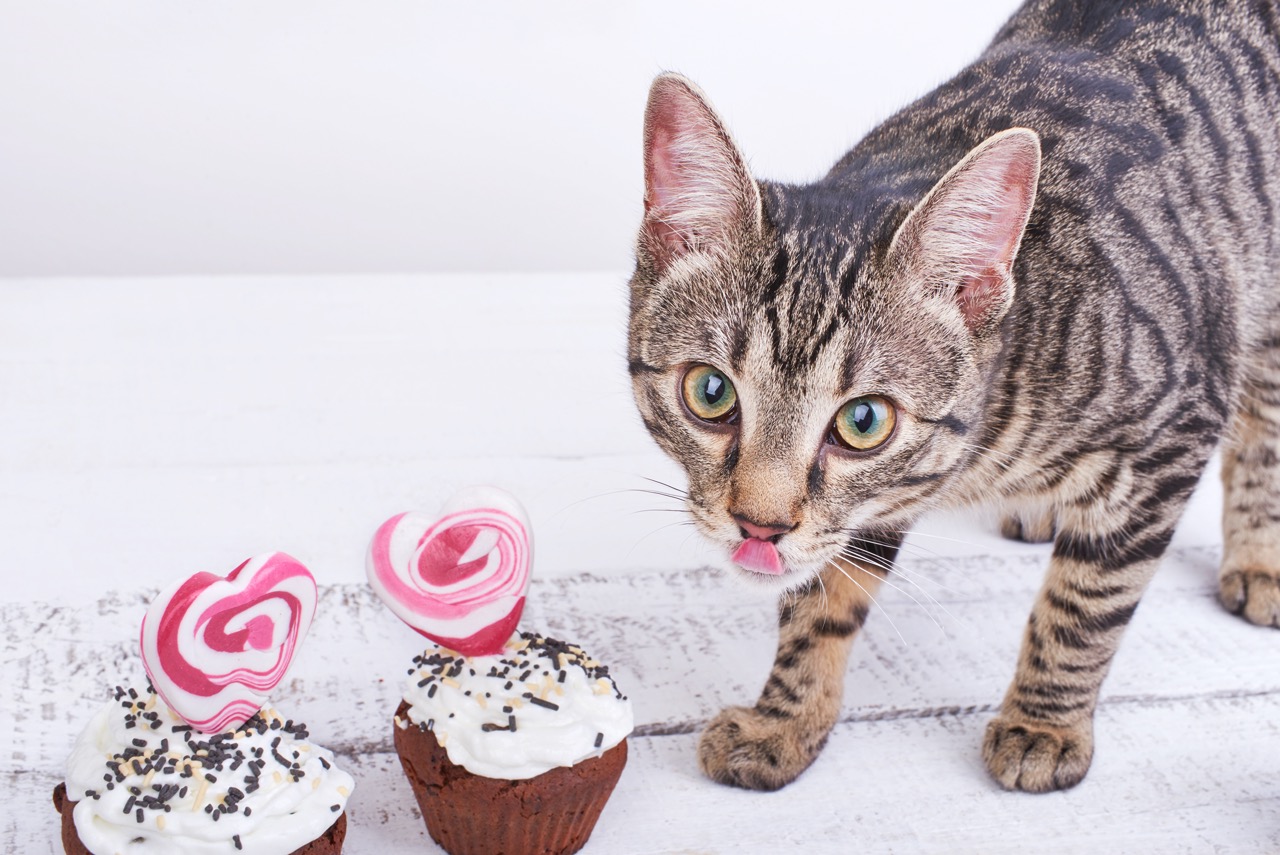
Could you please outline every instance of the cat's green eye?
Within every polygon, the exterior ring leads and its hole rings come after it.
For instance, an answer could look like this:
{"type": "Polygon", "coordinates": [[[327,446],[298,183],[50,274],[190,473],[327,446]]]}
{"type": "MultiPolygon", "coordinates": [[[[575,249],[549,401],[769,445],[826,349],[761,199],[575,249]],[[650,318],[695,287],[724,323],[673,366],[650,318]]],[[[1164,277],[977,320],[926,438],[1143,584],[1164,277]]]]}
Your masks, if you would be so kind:
{"type": "Polygon", "coordinates": [[[847,403],[837,413],[832,430],[835,439],[840,443],[854,450],[863,451],[874,449],[886,441],[893,432],[896,421],[895,408],[886,398],[876,395],[859,397],[847,403]]]}
{"type": "Polygon", "coordinates": [[[682,382],[682,391],[685,404],[693,415],[702,420],[713,422],[723,422],[732,417],[736,411],[737,405],[736,391],[732,383],[724,373],[709,365],[695,365],[686,373],[682,382]]]}

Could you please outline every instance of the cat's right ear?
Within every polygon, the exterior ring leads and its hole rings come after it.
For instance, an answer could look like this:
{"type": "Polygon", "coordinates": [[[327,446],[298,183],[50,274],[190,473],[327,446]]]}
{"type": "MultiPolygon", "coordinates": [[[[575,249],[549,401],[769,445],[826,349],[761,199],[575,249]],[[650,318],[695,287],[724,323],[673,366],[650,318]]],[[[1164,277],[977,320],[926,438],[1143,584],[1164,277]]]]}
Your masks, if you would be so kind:
{"type": "Polygon", "coordinates": [[[1029,129],[1015,128],[992,135],[965,156],[907,217],[890,244],[890,254],[898,256],[936,291],[949,294],[971,332],[978,336],[990,335],[1010,307],[1014,294],[1013,265],[1035,201],[1040,164],[1040,137],[1029,129]]]}
{"type": "Polygon", "coordinates": [[[665,73],[655,78],[649,94],[644,126],[645,212],[638,245],[642,261],[648,260],[660,273],[676,260],[693,252],[723,253],[744,233],[759,233],[762,214],[759,190],[746,167],[744,159],[703,94],[693,83],[679,74],[665,73]]]}

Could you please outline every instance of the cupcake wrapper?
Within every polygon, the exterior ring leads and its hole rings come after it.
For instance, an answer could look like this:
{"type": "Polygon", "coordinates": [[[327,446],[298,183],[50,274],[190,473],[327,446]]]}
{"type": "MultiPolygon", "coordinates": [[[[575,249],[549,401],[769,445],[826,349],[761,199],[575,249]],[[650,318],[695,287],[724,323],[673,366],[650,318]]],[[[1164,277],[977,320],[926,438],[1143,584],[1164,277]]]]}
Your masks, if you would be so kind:
{"type": "MultiPolygon", "coordinates": [[[[452,855],[571,855],[585,845],[621,774],[627,755],[626,739],[602,755],[568,767],[556,768],[530,779],[510,780],[481,777],[451,762],[433,733],[411,725],[406,728],[394,727],[394,740],[406,775],[412,787],[430,837],[452,855]]],[[[396,716],[405,720],[408,707],[402,705],[396,716]]]]}

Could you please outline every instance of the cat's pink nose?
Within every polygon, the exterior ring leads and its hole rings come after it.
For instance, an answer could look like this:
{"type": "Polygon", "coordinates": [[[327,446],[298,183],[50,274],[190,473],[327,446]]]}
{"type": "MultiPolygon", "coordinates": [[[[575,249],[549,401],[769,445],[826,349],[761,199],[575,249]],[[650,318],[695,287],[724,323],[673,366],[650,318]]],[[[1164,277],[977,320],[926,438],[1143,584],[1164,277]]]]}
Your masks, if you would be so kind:
{"type": "Polygon", "coordinates": [[[791,524],[772,523],[768,524],[759,524],[739,514],[732,514],[733,518],[737,523],[744,538],[753,538],[772,543],[776,543],[782,535],[792,530],[795,526],[791,524]]]}

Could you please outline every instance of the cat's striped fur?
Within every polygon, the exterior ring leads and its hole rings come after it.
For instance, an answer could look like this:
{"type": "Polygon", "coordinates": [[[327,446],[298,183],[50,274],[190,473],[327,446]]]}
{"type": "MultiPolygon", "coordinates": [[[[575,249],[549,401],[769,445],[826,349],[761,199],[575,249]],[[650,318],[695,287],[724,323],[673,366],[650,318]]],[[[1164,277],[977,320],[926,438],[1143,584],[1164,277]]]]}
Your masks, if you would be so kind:
{"type": "Polygon", "coordinates": [[[1259,625],[1280,623],[1280,9],[1256,0],[1032,0],[1012,18],[973,66],[872,131],[821,180],[801,187],[753,180],[722,124],[695,86],[673,74],[655,80],[646,117],[646,210],[632,286],[629,355],[637,402],[650,432],[689,473],[689,510],[705,534],[731,551],[762,526],[788,571],[780,578],[743,574],[788,589],[775,667],[756,707],[725,710],[701,737],[700,763],[718,781],[764,790],[785,785],[813,761],[839,711],[846,655],[905,531],[927,508],[996,501],[1013,515],[1005,531],[1054,540],[1052,560],[1026,630],[1015,678],[982,746],[989,770],[1004,787],[1033,791],[1067,788],[1083,778],[1092,756],[1092,714],[1111,659],[1207,459],[1222,439],[1226,495],[1222,603],[1259,625]],[[899,407],[896,433],[877,451],[851,454],[827,441],[833,414],[851,396],[881,394],[899,407]],[[680,379],[692,364],[714,365],[733,381],[741,408],[731,423],[701,422],[681,403],[680,379]],[[965,241],[988,226],[991,255],[974,261],[965,241]]]}

